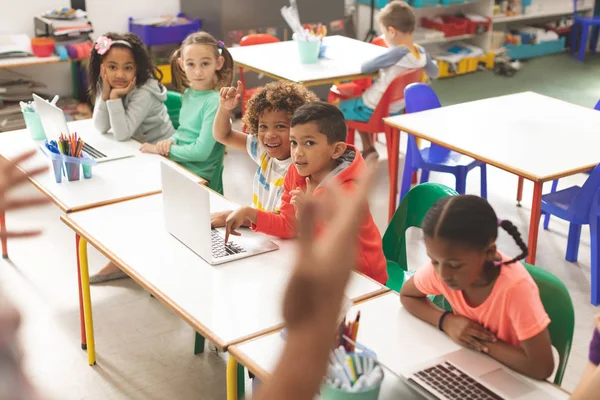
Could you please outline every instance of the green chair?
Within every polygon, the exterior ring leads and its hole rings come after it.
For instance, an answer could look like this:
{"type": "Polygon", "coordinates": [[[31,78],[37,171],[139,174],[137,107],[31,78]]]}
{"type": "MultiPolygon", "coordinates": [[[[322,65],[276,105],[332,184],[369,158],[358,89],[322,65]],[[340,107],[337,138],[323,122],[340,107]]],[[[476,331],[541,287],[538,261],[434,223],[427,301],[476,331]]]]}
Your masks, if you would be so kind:
{"type": "Polygon", "coordinates": [[[209,188],[222,195],[223,195],[224,191],[223,186],[223,177],[222,177],[224,169],[224,165],[222,159],[219,165],[215,170],[212,175],[208,186],[209,188]]]}
{"type": "Polygon", "coordinates": [[[407,272],[406,230],[410,227],[416,227],[420,228],[425,215],[434,203],[441,198],[448,196],[459,195],[456,191],[446,186],[435,183],[425,183],[413,187],[406,195],[401,202],[385,232],[383,239],[383,250],[387,261],[388,281],[385,285],[392,290],[399,292],[404,282],[412,275],[407,272]]]}
{"type": "Polygon", "coordinates": [[[553,274],[545,270],[535,266],[523,263],[526,268],[538,286],[541,300],[547,314],[549,315],[551,322],[548,328],[550,335],[552,344],[558,352],[559,356],[559,363],[554,382],[557,386],[561,384],[567,364],[572,344],[575,318],[573,304],[568,291],[564,284],[553,274]]]}
{"type": "Polygon", "coordinates": [[[167,108],[168,113],[173,126],[177,130],[179,126],[179,114],[182,104],[181,93],[174,91],[167,91],[167,98],[164,104],[167,108]]]}

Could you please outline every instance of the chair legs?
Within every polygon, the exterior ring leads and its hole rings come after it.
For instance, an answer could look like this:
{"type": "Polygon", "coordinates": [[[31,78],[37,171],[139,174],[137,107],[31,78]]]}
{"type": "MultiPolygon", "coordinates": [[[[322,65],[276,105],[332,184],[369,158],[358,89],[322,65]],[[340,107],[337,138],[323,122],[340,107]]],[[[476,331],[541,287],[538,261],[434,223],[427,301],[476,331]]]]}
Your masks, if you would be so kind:
{"type": "Polygon", "coordinates": [[[592,55],[596,52],[596,48],[597,48],[600,31],[600,27],[595,25],[592,29],[592,33],[590,39],[590,46],[589,50],[592,55]]]}
{"type": "Polygon", "coordinates": [[[455,176],[456,178],[456,185],[455,189],[459,194],[464,195],[466,192],[466,173],[462,172],[458,172],[455,176]]]}
{"type": "Polygon", "coordinates": [[[600,305],[600,276],[599,272],[600,264],[600,257],[599,253],[600,247],[600,236],[599,232],[600,226],[600,218],[596,213],[591,215],[590,228],[590,236],[591,258],[590,262],[591,276],[591,303],[596,306],[600,305]]]}
{"type": "Polygon", "coordinates": [[[487,199],[487,171],[486,164],[482,164],[481,166],[480,179],[480,194],[483,199],[487,199]]]}
{"type": "Polygon", "coordinates": [[[580,39],[579,46],[578,60],[581,62],[585,61],[584,60],[586,48],[589,32],[589,27],[586,25],[581,24],[581,35],[580,39]]]}
{"type": "MultiPolygon", "coordinates": [[[[549,229],[549,225],[551,214],[543,212],[543,214],[545,214],[544,218],[544,222],[543,226],[544,230],[548,230],[549,229]]],[[[552,182],[552,185],[550,193],[556,192],[558,184],[558,179],[557,179],[552,182]]]]}
{"type": "Polygon", "coordinates": [[[412,164],[412,152],[409,145],[408,147],[405,158],[404,166],[402,176],[400,195],[400,202],[411,188],[413,171],[412,164]]]}
{"type": "Polygon", "coordinates": [[[430,171],[428,170],[423,169],[422,168],[421,173],[420,183],[425,183],[429,181],[430,171]]]}
{"type": "Polygon", "coordinates": [[[580,240],[581,232],[581,225],[577,224],[571,223],[569,227],[568,241],[567,246],[566,256],[566,260],[570,262],[576,262],[578,257],[578,252],[580,240]]]}

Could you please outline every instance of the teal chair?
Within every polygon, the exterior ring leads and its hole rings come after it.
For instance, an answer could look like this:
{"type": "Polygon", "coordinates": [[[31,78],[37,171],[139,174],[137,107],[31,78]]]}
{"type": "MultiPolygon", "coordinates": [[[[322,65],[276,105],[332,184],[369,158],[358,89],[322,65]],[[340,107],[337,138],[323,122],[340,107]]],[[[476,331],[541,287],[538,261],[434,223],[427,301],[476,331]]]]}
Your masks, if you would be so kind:
{"type": "MultiPolygon", "coordinates": [[[[424,183],[414,187],[404,196],[389,225],[383,237],[383,250],[387,261],[388,281],[385,285],[392,290],[399,292],[406,281],[413,275],[415,271],[408,271],[406,243],[406,230],[411,227],[420,227],[427,212],[436,201],[444,197],[458,195],[456,191],[446,186],[435,183],[424,183]]],[[[444,297],[440,296],[429,296],[433,303],[444,310],[451,311],[451,307],[444,297]]]]}
{"type": "Polygon", "coordinates": [[[178,130],[179,124],[179,114],[182,104],[181,93],[174,91],[167,91],[167,98],[164,104],[167,108],[168,114],[174,128],[178,130]]]}
{"type": "Polygon", "coordinates": [[[551,322],[548,328],[550,335],[552,344],[556,349],[559,355],[559,362],[557,371],[555,376],[554,383],[560,386],[565,372],[572,344],[575,318],[573,304],[568,291],[564,284],[553,274],[543,269],[529,264],[523,263],[526,268],[538,286],[541,300],[547,314],[549,315],[551,322]]]}

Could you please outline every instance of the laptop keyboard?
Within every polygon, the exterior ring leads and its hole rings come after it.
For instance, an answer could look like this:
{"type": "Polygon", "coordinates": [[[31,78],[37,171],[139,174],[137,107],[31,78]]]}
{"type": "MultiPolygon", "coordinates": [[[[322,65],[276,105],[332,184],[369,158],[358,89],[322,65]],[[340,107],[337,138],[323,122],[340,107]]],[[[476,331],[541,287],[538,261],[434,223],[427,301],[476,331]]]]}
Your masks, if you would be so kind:
{"type": "Polygon", "coordinates": [[[211,229],[211,240],[212,254],[214,258],[220,258],[232,255],[246,252],[246,250],[232,242],[225,244],[224,242],[224,238],[217,229],[211,229]]]}
{"type": "Polygon", "coordinates": [[[84,142],[83,149],[88,155],[94,159],[97,159],[106,158],[107,156],[87,143],[84,142]]]}
{"type": "Polygon", "coordinates": [[[445,399],[470,400],[504,400],[499,396],[456,367],[449,362],[446,361],[418,372],[414,374],[438,392],[443,394],[445,399]]]}

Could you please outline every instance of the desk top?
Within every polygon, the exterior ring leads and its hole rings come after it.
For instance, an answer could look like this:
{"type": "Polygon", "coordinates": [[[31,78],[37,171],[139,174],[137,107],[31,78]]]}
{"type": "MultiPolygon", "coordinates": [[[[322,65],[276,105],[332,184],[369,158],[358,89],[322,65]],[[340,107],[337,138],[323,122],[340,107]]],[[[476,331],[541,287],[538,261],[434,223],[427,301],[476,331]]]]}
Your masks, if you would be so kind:
{"type": "MultiPolygon", "coordinates": [[[[270,238],[280,246],[280,250],[214,266],[208,264],[171,235],[166,229],[163,214],[162,195],[158,194],[65,215],[60,218],[83,238],[113,261],[131,277],[164,302],[204,336],[221,348],[279,329],[282,325],[281,304],[285,288],[291,274],[295,255],[295,241],[270,238]]],[[[356,301],[376,295],[389,290],[378,283],[354,272],[347,293],[348,297],[356,301]]],[[[211,193],[211,212],[238,208],[217,194],[211,193]]],[[[243,235],[261,235],[244,229],[243,235]]]]}
{"type": "MultiPolygon", "coordinates": [[[[88,137],[93,138],[94,143],[110,142],[113,146],[117,144],[133,151],[135,156],[117,160],[100,163],[92,168],[93,178],[84,180],[82,175],[79,181],[70,182],[64,177],[61,183],[56,183],[51,162],[39,148],[40,142],[33,141],[30,136],[29,131],[25,129],[0,133],[0,156],[10,159],[28,150],[38,148],[38,153],[24,167],[38,166],[48,164],[50,169],[43,174],[30,178],[31,182],[41,191],[50,197],[55,204],[67,213],[156,193],[162,190],[160,167],[160,162],[167,159],[158,155],[139,153],[140,143],[134,140],[119,142],[115,140],[112,134],[102,134],[94,128],[92,119],[69,122],[69,128],[71,132],[77,132],[84,139],[88,137]]],[[[187,172],[199,182],[204,183],[203,179],[191,173],[187,172]]]]}
{"type": "MultiPolygon", "coordinates": [[[[398,294],[392,291],[353,306],[349,313],[352,317],[359,309],[361,313],[360,325],[357,341],[375,352],[381,362],[398,374],[409,368],[461,348],[442,332],[408,313],[401,305],[398,294]]],[[[279,331],[256,339],[230,347],[229,352],[241,363],[262,379],[268,378],[274,369],[285,344],[279,331]]],[[[401,398],[405,399],[421,398],[401,380],[385,369],[385,376],[380,399],[390,400],[401,398]]],[[[568,398],[567,394],[550,383],[536,381],[523,377],[528,381],[559,398],[568,398]]],[[[474,353],[474,356],[483,357],[487,356],[474,353]]]]}
{"type": "Polygon", "coordinates": [[[278,80],[285,80],[304,84],[308,86],[329,83],[340,80],[347,80],[371,75],[361,74],[361,66],[364,62],[384,53],[387,49],[383,47],[341,36],[329,36],[324,38],[323,43],[327,48],[324,59],[319,59],[316,64],[300,64],[297,45],[296,41],[286,41],[282,42],[231,48],[229,50],[235,62],[244,67],[266,75],[278,80]]]}
{"type": "Polygon", "coordinates": [[[600,124],[600,112],[532,92],[525,92],[516,94],[481,100],[410,114],[387,118],[386,123],[415,136],[435,143],[533,181],[543,182],[589,170],[600,164],[600,136],[597,131],[600,124]]]}

